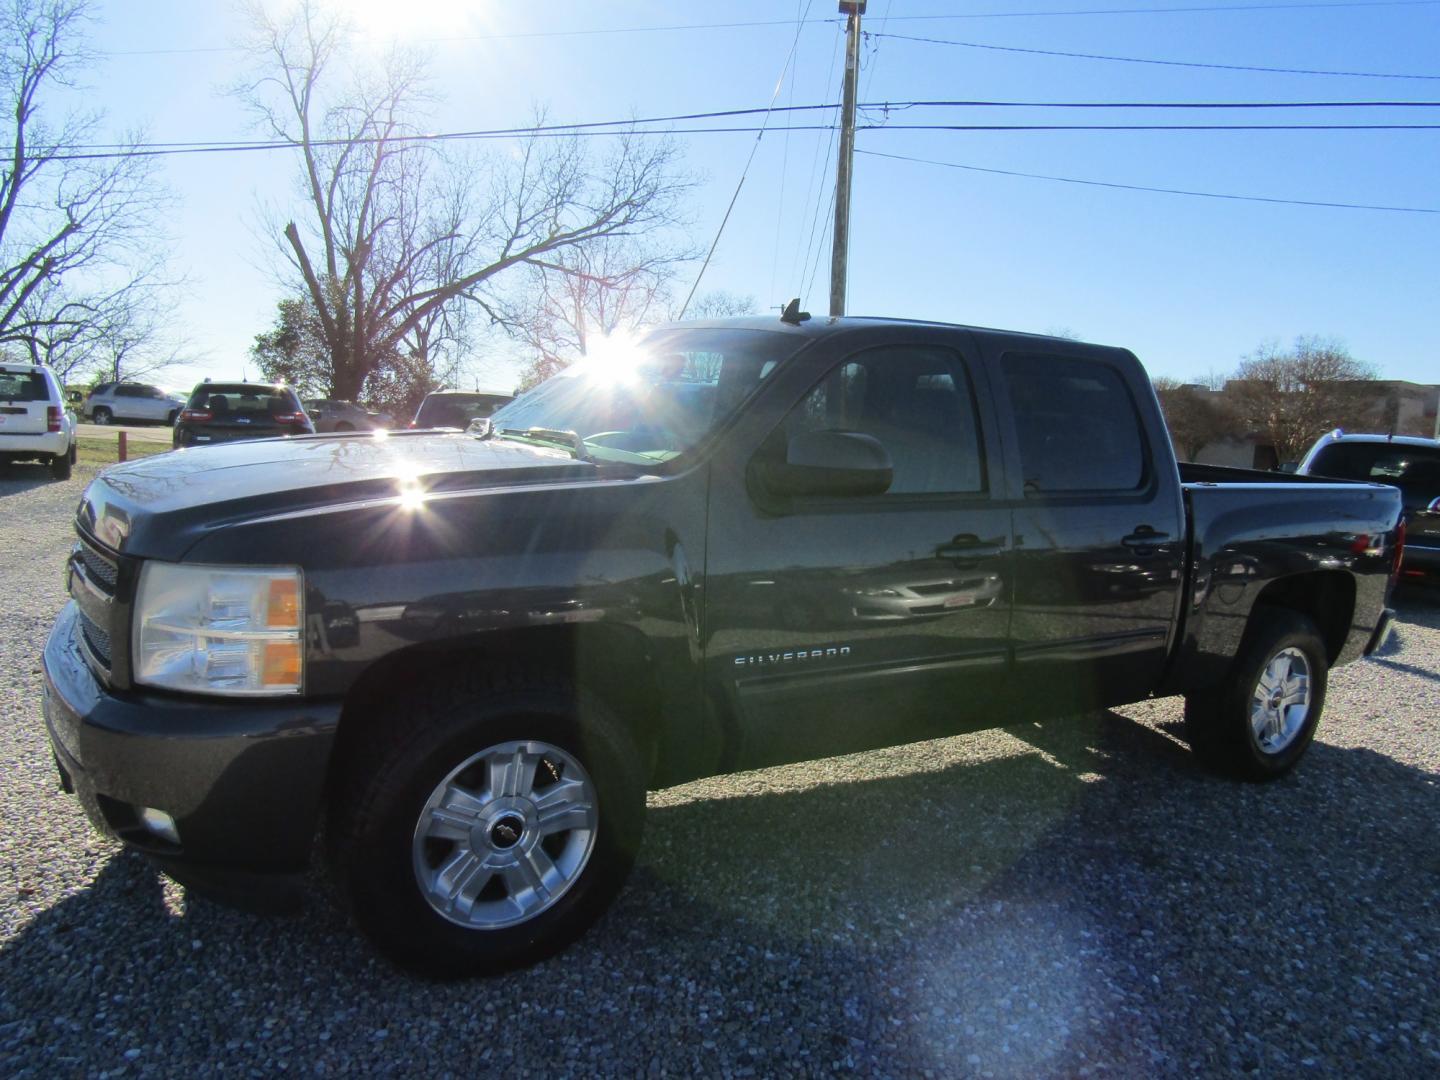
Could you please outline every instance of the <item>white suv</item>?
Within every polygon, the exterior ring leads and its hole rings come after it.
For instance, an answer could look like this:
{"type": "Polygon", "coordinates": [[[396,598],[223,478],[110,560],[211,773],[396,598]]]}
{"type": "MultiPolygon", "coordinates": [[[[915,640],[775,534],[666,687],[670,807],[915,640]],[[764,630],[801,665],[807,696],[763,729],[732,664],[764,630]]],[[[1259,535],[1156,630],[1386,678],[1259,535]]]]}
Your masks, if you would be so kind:
{"type": "Polygon", "coordinates": [[[26,459],[48,462],[54,477],[63,480],[69,478],[76,455],[74,414],[66,409],[58,381],[48,367],[0,362],[0,464],[26,459]]]}
{"type": "Polygon", "coordinates": [[[153,385],[121,382],[108,382],[97,385],[87,397],[82,408],[83,415],[94,423],[102,425],[124,420],[157,422],[172,426],[185,404],[184,400],[153,385]]]}

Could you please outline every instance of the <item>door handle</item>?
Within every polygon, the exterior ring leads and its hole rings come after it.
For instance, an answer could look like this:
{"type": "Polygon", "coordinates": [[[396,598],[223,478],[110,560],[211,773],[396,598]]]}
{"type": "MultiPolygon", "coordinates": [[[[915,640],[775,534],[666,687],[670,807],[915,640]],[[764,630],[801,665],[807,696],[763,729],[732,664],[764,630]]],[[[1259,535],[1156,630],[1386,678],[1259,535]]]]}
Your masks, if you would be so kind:
{"type": "Polygon", "coordinates": [[[984,540],[973,534],[960,534],[953,538],[948,544],[940,546],[936,553],[938,557],[947,559],[972,561],[984,558],[999,556],[1005,552],[1003,541],[999,538],[984,540]]]}
{"type": "Polygon", "coordinates": [[[1121,542],[1124,546],[1136,550],[1147,551],[1164,543],[1170,539],[1169,534],[1155,531],[1152,527],[1142,525],[1137,527],[1135,532],[1122,538],[1121,542]]]}

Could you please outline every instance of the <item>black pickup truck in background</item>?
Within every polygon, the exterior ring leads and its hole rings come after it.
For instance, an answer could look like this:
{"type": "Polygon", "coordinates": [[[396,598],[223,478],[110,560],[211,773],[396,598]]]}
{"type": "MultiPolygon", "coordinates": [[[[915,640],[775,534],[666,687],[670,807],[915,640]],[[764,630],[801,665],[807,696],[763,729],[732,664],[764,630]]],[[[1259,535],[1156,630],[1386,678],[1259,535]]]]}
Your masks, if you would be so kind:
{"type": "Polygon", "coordinates": [[[46,719],[62,776],[95,821],[195,887],[254,897],[286,893],[306,866],[319,829],[357,923],[398,963],[439,976],[493,971],[548,955],[582,932],[618,891],[640,843],[646,789],[722,772],[839,753],[1183,693],[1187,735],[1200,758],[1232,775],[1263,780],[1290,770],[1314,737],[1330,669],[1374,651],[1389,628],[1388,593],[1401,552],[1399,492],[1383,485],[1177,465],[1147,375],[1129,351],[1016,333],[911,321],[789,318],[669,325],[571,368],[464,433],[353,433],[250,442],[163,455],[105,470],[84,493],[68,575],[71,598],[45,647],[46,719]]]}

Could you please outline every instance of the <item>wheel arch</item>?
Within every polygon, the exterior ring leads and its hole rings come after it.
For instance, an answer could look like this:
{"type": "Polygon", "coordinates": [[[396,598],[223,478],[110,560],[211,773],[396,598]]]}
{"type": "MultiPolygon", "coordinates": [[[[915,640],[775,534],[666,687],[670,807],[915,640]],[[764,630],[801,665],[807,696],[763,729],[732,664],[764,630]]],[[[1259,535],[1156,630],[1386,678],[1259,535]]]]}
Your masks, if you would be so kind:
{"type": "Polygon", "coordinates": [[[1356,600],[1355,581],[1351,575],[1342,571],[1315,571],[1287,576],[1270,582],[1257,596],[1248,621],[1247,634],[1253,633],[1257,615],[1266,610],[1277,609],[1292,611],[1307,616],[1316,626],[1326,647],[1328,665],[1333,667],[1345,644],[1353,622],[1356,600]]]}
{"type": "Polygon", "coordinates": [[[476,665],[511,667],[518,681],[539,670],[561,674],[579,687],[598,696],[616,715],[637,742],[648,779],[653,772],[661,733],[662,698],[649,641],[635,628],[612,625],[583,627],[563,626],[484,632],[431,643],[416,644],[384,656],[370,665],[344,695],[333,761],[335,767],[343,768],[353,746],[375,725],[394,723],[415,691],[433,681],[461,678],[476,665]]]}

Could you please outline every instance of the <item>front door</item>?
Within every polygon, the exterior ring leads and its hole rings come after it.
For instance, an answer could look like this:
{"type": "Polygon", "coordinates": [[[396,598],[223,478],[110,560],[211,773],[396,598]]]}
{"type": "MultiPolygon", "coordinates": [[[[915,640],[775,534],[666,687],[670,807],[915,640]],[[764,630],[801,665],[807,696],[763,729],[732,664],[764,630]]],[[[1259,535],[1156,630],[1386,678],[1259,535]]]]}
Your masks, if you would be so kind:
{"type": "Polygon", "coordinates": [[[801,354],[753,412],[780,418],[723,452],[713,467],[704,617],[708,679],[734,724],[740,752],[731,765],[756,766],[889,745],[985,725],[1006,672],[1012,550],[1009,508],[995,504],[1000,483],[999,442],[985,409],[984,373],[972,363],[966,334],[918,329],[913,342],[868,348],[801,354]],[[879,440],[894,464],[890,490],[880,495],[776,498],[757,486],[753,460],[784,454],[790,438],[818,430],[858,431],[879,440]]]}

